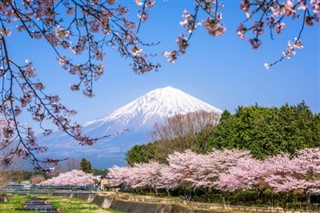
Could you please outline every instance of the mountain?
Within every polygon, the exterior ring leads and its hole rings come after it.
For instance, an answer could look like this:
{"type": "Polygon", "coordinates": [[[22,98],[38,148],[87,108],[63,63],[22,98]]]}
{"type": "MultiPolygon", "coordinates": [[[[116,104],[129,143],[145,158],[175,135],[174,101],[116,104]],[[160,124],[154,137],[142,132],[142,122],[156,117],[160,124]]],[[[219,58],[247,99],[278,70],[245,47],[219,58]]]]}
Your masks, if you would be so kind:
{"type": "Polygon", "coordinates": [[[118,132],[124,132],[109,138],[103,139],[92,146],[78,146],[75,141],[62,132],[56,132],[49,136],[45,137],[43,136],[39,138],[40,144],[43,144],[49,148],[47,155],[63,158],[63,157],[82,158],[84,157],[90,160],[95,168],[105,168],[114,165],[124,165],[125,153],[133,146],[139,144],[144,144],[150,141],[150,134],[155,123],[163,121],[166,118],[179,114],[184,114],[189,112],[202,111],[213,112],[219,114],[223,111],[177,89],[169,87],[156,89],[121,107],[109,114],[101,118],[87,122],[83,126],[83,133],[92,137],[100,137],[107,135],[114,134],[118,132]]]}

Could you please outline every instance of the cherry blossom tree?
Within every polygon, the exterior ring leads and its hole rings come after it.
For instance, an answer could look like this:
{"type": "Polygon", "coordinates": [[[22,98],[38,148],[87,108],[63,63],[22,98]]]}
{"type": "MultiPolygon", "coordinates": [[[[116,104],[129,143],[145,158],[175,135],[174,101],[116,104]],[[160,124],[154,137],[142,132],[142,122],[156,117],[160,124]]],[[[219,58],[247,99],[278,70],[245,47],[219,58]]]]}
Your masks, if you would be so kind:
{"type": "Polygon", "coordinates": [[[292,157],[287,154],[280,154],[263,160],[259,160],[252,158],[249,152],[241,150],[214,150],[207,155],[197,154],[189,150],[182,153],[176,152],[168,156],[168,165],[155,162],[136,164],[131,167],[114,167],[109,171],[108,176],[112,185],[117,186],[124,184],[129,188],[142,190],[151,189],[157,192],[157,189],[165,189],[169,195],[170,191],[180,188],[189,193],[197,190],[201,190],[208,195],[214,189],[219,189],[223,197],[226,192],[232,192],[236,190],[247,190],[256,191],[258,198],[266,189],[271,190],[275,193],[282,193],[283,203],[287,202],[286,197],[291,193],[297,193],[305,197],[309,205],[311,204],[310,195],[320,195],[320,148],[311,148],[299,151],[296,156],[292,157]]]}
{"type": "Polygon", "coordinates": [[[219,187],[220,176],[228,173],[230,168],[236,166],[238,161],[245,159],[251,159],[249,152],[236,150],[214,150],[208,155],[197,154],[189,150],[182,153],[176,152],[168,156],[168,165],[160,164],[155,162],[136,164],[132,167],[114,167],[110,169],[108,176],[111,180],[111,184],[114,186],[118,186],[124,184],[133,188],[151,188],[155,190],[158,189],[165,189],[168,193],[172,190],[179,188],[181,188],[187,191],[198,190],[202,190],[207,193],[219,187]]]}
{"type": "Polygon", "coordinates": [[[109,180],[110,186],[115,187],[117,187],[123,184],[124,184],[128,183],[128,179],[131,174],[131,168],[129,167],[123,167],[115,166],[111,168],[110,167],[108,174],[107,173],[107,177],[109,180]]]}
{"type": "Polygon", "coordinates": [[[168,156],[168,161],[172,176],[168,177],[170,182],[174,183],[172,186],[172,188],[180,187],[187,191],[193,190],[197,187],[197,183],[199,180],[198,169],[204,164],[205,160],[204,156],[200,154],[195,153],[190,150],[186,150],[186,151],[182,153],[176,152],[168,156]]]}
{"type": "Polygon", "coordinates": [[[43,186],[90,186],[94,185],[97,178],[91,174],[86,173],[80,170],[72,170],[72,171],[64,173],[62,173],[58,176],[44,181],[38,184],[38,185],[43,186]]]}
{"type": "Polygon", "coordinates": [[[108,177],[112,186],[118,186],[124,184],[129,187],[135,189],[141,189],[146,188],[153,189],[156,193],[158,189],[165,189],[169,193],[170,191],[179,187],[186,189],[186,190],[194,188],[194,186],[197,180],[195,180],[196,174],[195,174],[198,169],[204,161],[204,157],[189,150],[188,150],[183,153],[176,152],[168,156],[169,165],[161,164],[154,162],[145,163],[137,164],[131,167],[119,167],[115,166],[109,170],[108,177]]]}
{"type": "Polygon", "coordinates": [[[210,191],[214,188],[219,188],[220,178],[222,176],[229,173],[229,170],[237,165],[238,165],[238,161],[243,160],[251,159],[251,156],[249,152],[241,150],[233,149],[230,150],[226,149],[223,150],[213,149],[211,153],[206,157],[206,160],[204,166],[200,168],[199,169],[203,170],[203,174],[206,174],[206,178],[205,176],[206,183],[204,184],[210,191]]]}
{"type": "Polygon", "coordinates": [[[230,168],[228,172],[220,176],[219,186],[222,190],[231,191],[242,189],[243,190],[256,189],[260,194],[267,188],[271,188],[274,192],[287,194],[292,192],[303,193],[310,205],[310,195],[315,194],[319,194],[319,189],[320,179],[319,181],[320,152],[320,148],[313,148],[311,149],[304,149],[298,152],[297,156],[292,158],[286,154],[280,154],[276,156],[267,158],[266,160],[262,161],[250,158],[244,159],[240,159],[234,166],[230,168]]]}
{"type": "Polygon", "coordinates": [[[170,191],[179,187],[178,183],[177,178],[175,175],[175,171],[172,167],[164,165],[160,172],[160,180],[158,184],[158,189],[165,189],[168,195],[170,195],[170,191]]]}
{"type": "Polygon", "coordinates": [[[234,165],[229,168],[228,172],[224,173],[219,176],[219,180],[217,184],[217,188],[221,189],[224,196],[224,192],[232,192],[238,190],[250,190],[255,191],[258,198],[259,198],[268,186],[265,182],[264,176],[267,172],[266,165],[262,161],[255,159],[251,157],[245,158],[240,158],[234,165]]]}
{"type": "Polygon", "coordinates": [[[133,189],[148,189],[157,193],[159,188],[161,188],[162,176],[161,177],[162,169],[167,166],[166,165],[158,163],[159,162],[148,162],[150,163],[146,163],[136,164],[130,168],[131,172],[129,177],[127,179],[127,186],[129,186],[133,189]]]}
{"type": "MultiPolygon", "coordinates": [[[[265,179],[269,186],[273,188],[275,192],[282,192],[286,193],[296,191],[302,191],[306,197],[309,205],[310,205],[310,196],[313,194],[319,194],[320,190],[320,181],[319,177],[320,173],[320,148],[311,148],[307,149],[304,149],[298,152],[297,156],[288,161],[288,160],[282,163],[282,168],[275,166],[270,176],[266,177],[265,179]]],[[[270,165],[276,165],[276,161],[272,160],[270,165]]]]}
{"type": "MultiPolygon", "coordinates": [[[[102,1],[98,0],[90,1],[60,0],[24,0],[20,1],[6,0],[0,2],[0,72],[1,82],[0,129],[1,135],[0,150],[6,150],[0,162],[5,165],[9,164],[14,156],[29,159],[39,168],[48,163],[57,163],[56,159],[39,159],[37,153],[46,151],[46,147],[40,147],[37,143],[34,130],[21,121],[21,112],[28,112],[34,121],[39,123],[44,135],[52,134],[52,129],[44,126],[45,121],[50,120],[60,130],[64,131],[82,145],[92,145],[100,138],[91,138],[83,134],[79,124],[71,122],[70,117],[77,112],[67,108],[60,101],[59,96],[50,94],[46,90],[45,86],[37,77],[37,70],[33,65],[32,61],[26,60],[24,64],[17,62],[10,50],[9,37],[16,37],[19,33],[23,33],[35,40],[43,40],[48,43],[54,53],[61,68],[70,74],[78,77],[78,81],[72,84],[70,89],[74,91],[82,89],[84,95],[94,97],[93,86],[95,81],[99,79],[104,72],[104,68],[101,62],[104,58],[105,50],[108,46],[123,57],[131,60],[131,65],[134,72],[143,74],[157,69],[161,66],[153,59],[154,54],[144,52],[143,47],[156,45],[146,43],[139,38],[139,31],[143,23],[147,22],[151,10],[155,5],[155,0],[135,0],[138,13],[138,20],[130,19],[130,10],[120,2],[113,0],[102,1]],[[83,55],[85,59],[76,61],[71,55],[83,55]]],[[[262,44],[261,36],[265,31],[269,30],[271,38],[285,30],[285,22],[289,19],[293,19],[300,23],[300,28],[294,40],[288,43],[288,47],[280,58],[272,63],[266,63],[264,67],[269,68],[286,58],[290,58],[294,55],[296,50],[303,47],[301,37],[306,25],[312,26],[319,22],[320,5],[319,0],[242,0],[240,7],[246,14],[246,18],[239,26],[237,33],[241,39],[250,34],[249,42],[255,50],[262,44]]],[[[186,32],[177,37],[176,42],[178,46],[177,50],[166,51],[162,54],[173,64],[181,54],[185,54],[195,31],[198,27],[202,26],[207,30],[208,34],[215,37],[223,35],[226,30],[222,16],[223,1],[217,0],[193,0],[194,7],[193,11],[183,11],[183,19],[180,24],[186,32]]]]}
{"type": "Polygon", "coordinates": [[[266,165],[267,169],[269,175],[265,177],[266,182],[277,192],[285,192],[300,189],[310,190],[313,187],[319,188],[312,184],[313,181],[318,182],[317,177],[319,173],[320,153],[318,148],[314,149],[305,149],[298,152],[297,156],[291,159],[286,155],[279,155],[265,160],[264,164],[266,165]]]}

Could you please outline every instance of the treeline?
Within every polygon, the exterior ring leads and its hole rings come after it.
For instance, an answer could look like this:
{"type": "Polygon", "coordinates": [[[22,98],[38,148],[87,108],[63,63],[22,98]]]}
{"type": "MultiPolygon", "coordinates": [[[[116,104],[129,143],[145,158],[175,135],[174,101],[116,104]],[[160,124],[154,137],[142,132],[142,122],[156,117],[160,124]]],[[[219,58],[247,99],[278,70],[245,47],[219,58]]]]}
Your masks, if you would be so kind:
{"type": "Polygon", "coordinates": [[[197,154],[189,150],[181,153],[177,151],[167,157],[168,164],[163,164],[153,161],[146,163],[135,164],[133,167],[116,167],[111,168],[108,174],[108,178],[109,182],[112,187],[119,187],[130,192],[140,193],[153,192],[157,194],[167,192],[168,195],[182,195],[186,194],[190,195],[197,200],[203,196],[212,201],[231,204],[241,204],[250,205],[254,204],[266,206],[301,209],[318,209],[320,198],[320,148],[309,148],[298,151],[295,157],[291,157],[287,154],[281,154],[261,160],[254,159],[248,151],[233,149],[214,149],[207,155],[197,154]]]}
{"type": "MultiPolygon", "coordinates": [[[[168,155],[176,151],[180,152],[189,149],[197,153],[205,154],[211,152],[213,148],[222,149],[226,148],[229,149],[235,148],[247,150],[251,152],[252,156],[258,159],[262,159],[282,153],[286,153],[293,155],[299,150],[306,148],[310,148],[319,147],[320,139],[320,114],[314,114],[304,102],[292,106],[287,104],[281,107],[262,107],[257,105],[246,107],[239,107],[234,114],[224,110],[217,125],[217,115],[211,115],[211,119],[207,120],[201,124],[201,130],[197,131],[186,131],[178,137],[171,137],[172,131],[179,129],[183,129],[187,119],[181,119],[169,118],[172,120],[155,127],[155,136],[158,140],[152,143],[134,146],[127,154],[127,161],[130,166],[136,163],[146,163],[153,160],[166,164],[168,155]]],[[[193,118],[191,120],[199,125],[198,119],[203,120],[210,114],[202,113],[192,113],[188,116],[193,118]]],[[[187,122],[189,126],[193,122],[187,122]]]]}

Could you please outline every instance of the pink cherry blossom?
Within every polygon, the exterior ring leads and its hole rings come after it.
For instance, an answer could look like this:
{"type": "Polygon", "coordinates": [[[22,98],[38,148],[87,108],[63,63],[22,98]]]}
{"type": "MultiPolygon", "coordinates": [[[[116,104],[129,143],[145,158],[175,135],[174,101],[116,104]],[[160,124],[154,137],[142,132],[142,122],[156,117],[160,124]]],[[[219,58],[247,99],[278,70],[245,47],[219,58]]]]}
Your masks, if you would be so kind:
{"type": "Polygon", "coordinates": [[[97,178],[91,174],[88,174],[80,170],[72,170],[72,171],[64,173],[59,174],[59,176],[46,180],[38,184],[38,185],[43,186],[90,186],[94,185],[97,178]]]}

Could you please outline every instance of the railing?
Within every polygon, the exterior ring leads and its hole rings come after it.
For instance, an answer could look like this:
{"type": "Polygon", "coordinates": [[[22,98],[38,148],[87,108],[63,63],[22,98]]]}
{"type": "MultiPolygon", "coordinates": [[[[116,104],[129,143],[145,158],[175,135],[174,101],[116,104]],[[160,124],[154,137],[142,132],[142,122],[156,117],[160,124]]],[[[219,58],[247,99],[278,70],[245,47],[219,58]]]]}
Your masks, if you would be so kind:
{"type": "Polygon", "coordinates": [[[96,193],[98,189],[94,186],[44,186],[38,186],[34,185],[27,187],[23,185],[13,185],[15,186],[10,185],[10,186],[1,187],[0,190],[0,194],[1,192],[6,193],[14,193],[23,194],[27,193],[34,194],[50,194],[58,192],[59,193],[96,193]]]}
{"type": "Polygon", "coordinates": [[[156,197],[150,196],[136,195],[128,193],[114,192],[103,192],[102,195],[116,197],[116,199],[122,200],[130,202],[141,202],[158,204],[181,205],[191,209],[197,209],[217,211],[225,212],[240,211],[246,212],[269,213],[320,213],[320,211],[286,209],[279,207],[274,208],[272,207],[256,207],[248,206],[230,205],[226,205],[214,203],[205,203],[188,201],[181,199],[172,199],[156,197]]]}
{"type": "Polygon", "coordinates": [[[75,190],[92,191],[96,191],[97,189],[97,187],[95,186],[76,186],[72,185],[60,186],[43,186],[37,185],[33,185],[32,184],[31,189],[37,190],[38,189],[42,190],[41,189],[58,190],[75,190]]]}

